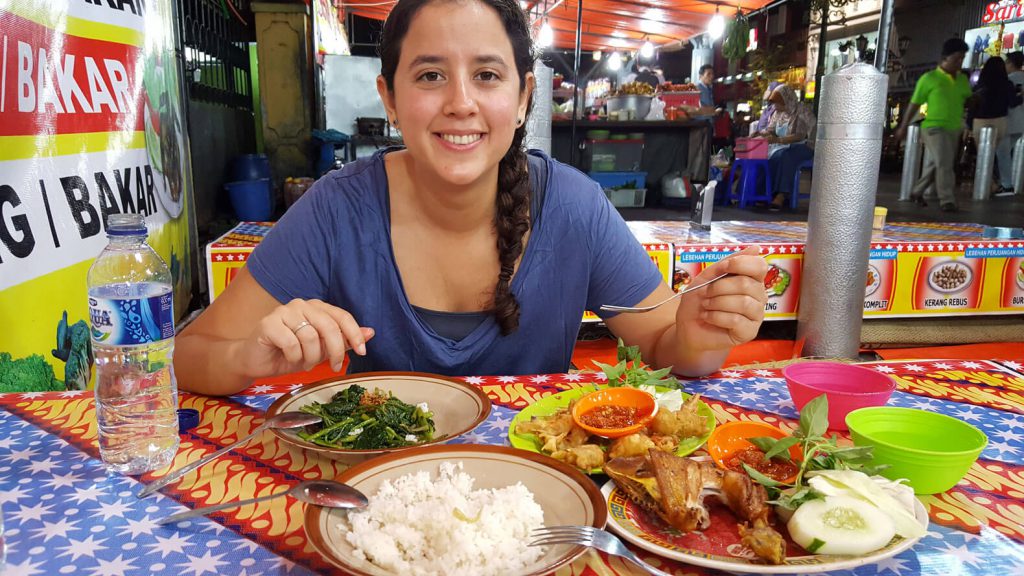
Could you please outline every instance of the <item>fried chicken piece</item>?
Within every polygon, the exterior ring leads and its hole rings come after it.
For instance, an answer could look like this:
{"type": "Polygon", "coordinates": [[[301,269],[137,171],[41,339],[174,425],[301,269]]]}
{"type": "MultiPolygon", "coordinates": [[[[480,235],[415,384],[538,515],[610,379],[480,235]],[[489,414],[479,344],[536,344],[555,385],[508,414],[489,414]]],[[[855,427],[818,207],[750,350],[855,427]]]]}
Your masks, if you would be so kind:
{"type": "Polygon", "coordinates": [[[566,434],[560,447],[565,449],[578,447],[586,443],[590,436],[588,432],[574,423],[572,427],[567,434],[566,434]]]}
{"type": "Polygon", "coordinates": [[[776,565],[785,560],[785,543],[781,535],[770,526],[772,510],[767,503],[767,493],[762,485],[754,483],[746,474],[728,470],[724,471],[704,462],[700,462],[651,449],[645,457],[616,458],[605,464],[604,471],[640,506],[656,514],[673,527],[684,532],[707,528],[711,519],[702,499],[709,494],[717,495],[744,523],[740,525],[741,542],[761,558],[776,565]]]}
{"type": "Polygon", "coordinates": [[[651,450],[648,455],[651,461],[661,495],[661,503],[665,519],[674,527],[684,532],[707,528],[710,524],[709,512],[703,504],[704,490],[704,470],[707,466],[686,458],[682,458],[656,450],[651,450]]]}
{"type": "Polygon", "coordinates": [[[604,466],[604,470],[629,497],[643,508],[657,515],[670,525],[684,532],[708,526],[709,521],[708,514],[702,503],[702,486],[705,465],[651,448],[645,457],[629,457],[612,459],[604,466]]]}
{"type": "Polygon", "coordinates": [[[555,436],[567,434],[572,428],[574,424],[571,414],[567,409],[562,409],[549,416],[541,417],[535,417],[528,421],[522,421],[516,424],[516,434],[531,434],[539,436],[555,436]]]}
{"type": "Polygon", "coordinates": [[[675,453],[679,445],[679,440],[676,436],[654,435],[651,438],[652,443],[657,450],[670,453],[675,453]]]}
{"type": "Polygon", "coordinates": [[[587,433],[575,425],[570,412],[565,408],[551,415],[544,417],[535,417],[530,420],[517,423],[516,434],[529,434],[537,436],[541,444],[540,451],[550,454],[563,449],[579,446],[587,439],[587,433]]]}
{"type": "Polygon", "coordinates": [[[602,468],[606,462],[605,452],[601,447],[594,444],[584,444],[579,446],[553,452],[551,456],[556,459],[567,463],[585,471],[602,468]]]}
{"type": "Polygon", "coordinates": [[[763,486],[754,482],[748,475],[731,469],[724,472],[721,484],[720,499],[740,518],[750,523],[751,527],[742,523],[739,528],[741,543],[748,547],[758,556],[773,564],[781,564],[785,559],[786,546],[783,537],[770,524],[773,511],[767,501],[767,492],[763,486]]]}
{"type": "Polygon", "coordinates": [[[694,394],[689,397],[675,414],[679,422],[679,427],[676,434],[677,438],[697,437],[702,436],[708,431],[708,424],[704,417],[698,411],[698,402],[700,398],[700,394],[694,394]]]}
{"type": "Polygon", "coordinates": [[[778,565],[784,563],[786,556],[786,544],[781,534],[762,520],[758,519],[754,523],[754,527],[750,528],[745,524],[739,525],[739,533],[741,537],[741,543],[749,548],[759,557],[772,564],[778,565]]]}
{"type": "Polygon", "coordinates": [[[675,437],[682,424],[675,412],[668,410],[659,410],[655,415],[650,424],[650,428],[653,434],[658,435],[675,437]]]}
{"type": "Polygon", "coordinates": [[[620,457],[643,456],[652,448],[656,447],[654,442],[645,433],[637,433],[618,438],[613,441],[608,452],[608,458],[612,459],[620,457]]]}

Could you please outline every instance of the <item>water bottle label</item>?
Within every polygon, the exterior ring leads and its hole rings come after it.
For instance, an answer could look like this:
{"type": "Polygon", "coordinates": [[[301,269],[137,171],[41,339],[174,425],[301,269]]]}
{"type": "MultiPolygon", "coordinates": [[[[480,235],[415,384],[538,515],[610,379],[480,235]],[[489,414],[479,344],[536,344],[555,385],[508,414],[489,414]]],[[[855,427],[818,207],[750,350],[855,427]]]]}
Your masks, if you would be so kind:
{"type": "Polygon", "coordinates": [[[173,296],[171,292],[156,297],[126,299],[89,297],[92,340],[97,343],[118,346],[128,346],[154,342],[174,336],[173,305],[173,296]]]}

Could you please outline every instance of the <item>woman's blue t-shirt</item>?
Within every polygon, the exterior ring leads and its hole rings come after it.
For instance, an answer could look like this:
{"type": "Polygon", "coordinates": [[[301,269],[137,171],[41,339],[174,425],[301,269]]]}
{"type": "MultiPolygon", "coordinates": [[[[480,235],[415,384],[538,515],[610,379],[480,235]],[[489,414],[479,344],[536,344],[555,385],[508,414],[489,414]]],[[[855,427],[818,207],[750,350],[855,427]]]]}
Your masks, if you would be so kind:
{"type": "Polygon", "coordinates": [[[541,209],[510,287],[520,306],[520,328],[504,337],[492,316],[459,341],[439,336],[416,312],[407,299],[392,252],[388,184],[382,150],[321,178],[276,224],[250,257],[246,265],[257,282],[282,304],[293,299],[319,299],[349,311],[360,325],[373,328],[376,334],[367,344],[367,356],[350,355],[350,372],[390,370],[417,371],[451,375],[511,375],[567,372],[584,311],[606,304],[633,306],[651,293],[664,278],[599,187],[584,174],[533,150],[530,154],[548,164],[548,179],[541,209]]]}

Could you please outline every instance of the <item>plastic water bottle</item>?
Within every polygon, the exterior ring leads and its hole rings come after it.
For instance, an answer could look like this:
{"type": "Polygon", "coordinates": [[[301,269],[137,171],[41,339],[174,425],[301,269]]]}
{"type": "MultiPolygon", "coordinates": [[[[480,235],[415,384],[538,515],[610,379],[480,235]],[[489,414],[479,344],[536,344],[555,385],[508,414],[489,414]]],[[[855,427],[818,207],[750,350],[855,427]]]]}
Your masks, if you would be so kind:
{"type": "Polygon", "coordinates": [[[115,214],[109,216],[107,230],[109,243],[88,271],[88,293],[92,340],[96,369],[95,398],[100,454],[108,468],[126,474],[139,474],[164,467],[171,461],[178,448],[177,387],[172,365],[174,322],[171,275],[166,264],[146,242],[147,230],[142,216],[135,214],[115,214]]]}

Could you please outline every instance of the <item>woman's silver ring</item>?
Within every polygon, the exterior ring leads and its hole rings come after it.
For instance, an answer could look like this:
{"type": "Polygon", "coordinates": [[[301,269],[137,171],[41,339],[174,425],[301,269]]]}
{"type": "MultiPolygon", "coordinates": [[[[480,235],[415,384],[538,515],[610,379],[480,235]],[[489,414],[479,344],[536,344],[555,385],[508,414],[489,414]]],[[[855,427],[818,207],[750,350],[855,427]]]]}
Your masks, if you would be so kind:
{"type": "Polygon", "coordinates": [[[296,333],[302,329],[306,327],[312,325],[307,321],[302,321],[298,326],[293,329],[293,333],[296,333]]]}

